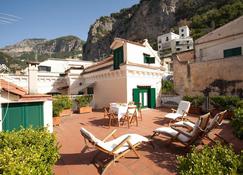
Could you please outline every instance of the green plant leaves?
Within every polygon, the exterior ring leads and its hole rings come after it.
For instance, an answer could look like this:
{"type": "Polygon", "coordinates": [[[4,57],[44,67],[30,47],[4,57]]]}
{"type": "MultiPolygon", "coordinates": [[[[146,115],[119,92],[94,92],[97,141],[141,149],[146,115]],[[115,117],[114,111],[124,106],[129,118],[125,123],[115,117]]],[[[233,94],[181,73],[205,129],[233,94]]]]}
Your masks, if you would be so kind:
{"type": "Polygon", "coordinates": [[[203,96],[184,96],[183,99],[184,100],[191,102],[191,105],[194,107],[201,107],[204,101],[205,101],[205,97],[203,96]]]}
{"type": "Polygon", "coordinates": [[[66,109],[70,109],[72,107],[72,103],[71,99],[67,96],[61,95],[56,95],[58,96],[54,96],[53,99],[53,116],[58,116],[62,110],[66,109]]]}
{"type": "Polygon", "coordinates": [[[234,117],[232,119],[231,124],[233,128],[233,131],[234,135],[240,139],[243,139],[243,108],[237,108],[239,109],[235,109],[234,112],[234,117]]]}
{"type": "Polygon", "coordinates": [[[81,96],[77,96],[75,100],[76,101],[77,101],[79,107],[82,107],[89,106],[92,100],[93,96],[91,95],[83,95],[81,96]]]}
{"type": "Polygon", "coordinates": [[[184,175],[189,175],[187,174],[196,175],[219,175],[236,174],[237,170],[240,166],[240,157],[234,153],[234,152],[231,147],[223,146],[218,143],[213,147],[210,147],[206,145],[202,150],[198,150],[194,148],[193,148],[191,153],[189,153],[185,156],[178,156],[179,165],[178,166],[179,174],[184,175]]]}
{"type": "Polygon", "coordinates": [[[27,129],[22,129],[17,131],[5,132],[0,132],[0,174],[9,175],[15,175],[46,174],[52,174],[52,168],[53,166],[59,158],[58,150],[59,148],[56,139],[54,135],[49,133],[46,129],[34,129],[31,128],[27,129]]]}

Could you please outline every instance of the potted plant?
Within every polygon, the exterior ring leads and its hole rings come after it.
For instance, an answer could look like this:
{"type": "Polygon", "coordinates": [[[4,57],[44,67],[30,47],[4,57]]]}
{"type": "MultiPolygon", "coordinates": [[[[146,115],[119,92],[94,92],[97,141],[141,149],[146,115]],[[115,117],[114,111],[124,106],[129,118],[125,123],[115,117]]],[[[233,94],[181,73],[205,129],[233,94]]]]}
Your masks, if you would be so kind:
{"type": "Polygon", "coordinates": [[[57,126],[60,125],[61,121],[61,119],[60,114],[62,110],[62,106],[60,104],[58,100],[54,99],[53,100],[53,126],[57,126]]]}
{"type": "Polygon", "coordinates": [[[70,116],[72,113],[71,106],[72,108],[72,103],[71,99],[67,96],[61,95],[56,96],[54,97],[55,101],[59,104],[60,108],[62,108],[60,115],[61,117],[66,116],[70,116]]]}
{"type": "Polygon", "coordinates": [[[82,113],[87,113],[92,112],[92,106],[91,108],[90,104],[92,100],[92,95],[84,95],[82,96],[77,96],[75,100],[77,103],[77,104],[79,111],[80,115],[82,113]]]}
{"type": "Polygon", "coordinates": [[[227,112],[225,118],[231,119],[234,115],[233,111],[239,106],[242,104],[240,98],[236,96],[214,96],[210,98],[210,104],[215,108],[211,111],[212,115],[214,115],[221,111],[226,110],[227,110],[227,112]]]}
{"type": "Polygon", "coordinates": [[[194,114],[202,114],[202,105],[205,100],[205,97],[203,96],[185,96],[184,95],[183,100],[191,102],[191,107],[190,105],[189,113],[194,114]]]}
{"type": "Polygon", "coordinates": [[[174,86],[172,81],[168,80],[163,80],[161,89],[161,93],[165,95],[174,95],[175,94],[174,90],[174,86]]]}

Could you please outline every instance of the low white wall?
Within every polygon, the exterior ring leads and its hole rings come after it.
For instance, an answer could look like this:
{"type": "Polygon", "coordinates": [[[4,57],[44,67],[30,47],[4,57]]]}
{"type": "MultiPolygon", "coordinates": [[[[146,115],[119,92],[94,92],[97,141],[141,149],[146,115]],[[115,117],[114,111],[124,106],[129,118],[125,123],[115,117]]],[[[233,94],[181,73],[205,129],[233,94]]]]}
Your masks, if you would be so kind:
{"type": "Polygon", "coordinates": [[[48,131],[52,133],[53,131],[53,121],[52,110],[53,108],[52,101],[50,100],[46,101],[45,101],[43,105],[44,122],[44,127],[47,127],[48,131]]]}

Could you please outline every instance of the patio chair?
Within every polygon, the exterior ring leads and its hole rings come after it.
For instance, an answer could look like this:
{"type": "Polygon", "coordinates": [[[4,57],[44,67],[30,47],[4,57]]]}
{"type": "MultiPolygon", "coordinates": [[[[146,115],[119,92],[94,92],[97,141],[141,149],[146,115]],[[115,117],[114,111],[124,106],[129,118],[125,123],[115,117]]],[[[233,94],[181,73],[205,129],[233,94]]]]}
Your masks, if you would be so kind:
{"type": "Polygon", "coordinates": [[[170,119],[170,121],[169,126],[172,121],[176,121],[178,119],[182,119],[182,121],[184,117],[187,116],[190,106],[191,103],[188,101],[182,101],[184,100],[180,101],[179,105],[177,109],[178,110],[172,109],[171,108],[172,112],[173,113],[169,113],[165,115],[165,118],[170,119]]]}
{"type": "MultiPolygon", "coordinates": [[[[227,111],[227,110],[220,112],[215,115],[214,117],[209,123],[206,128],[204,133],[201,136],[202,139],[205,138],[215,143],[215,139],[214,141],[213,139],[209,137],[209,133],[218,126],[220,126],[223,122],[223,120],[227,111]]],[[[179,126],[184,127],[188,129],[188,131],[190,131],[195,127],[195,123],[194,122],[189,120],[190,119],[185,119],[188,121],[183,121],[177,122],[172,125],[177,126],[179,126]]],[[[217,134],[213,134],[217,137],[221,139],[224,143],[228,144],[228,142],[222,137],[217,134]]]]}
{"type": "Polygon", "coordinates": [[[109,111],[109,108],[111,107],[105,107],[103,108],[104,110],[104,118],[109,118],[109,113],[110,115],[109,111]]]}
{"type": "Polygon", "coordinates": [[[138,121],[137,110],[136,112],[137,107],[135,106],[128,106],[128,108],[126,114],[122,117],[123,123],[122,121],[122,126],[126,121],[128,125],[128,128],[130,128],[130,124],[135,120],[136,124],[137,127],[138,125],[138,121]]]}
{"type": "MultiPolygon", "coordinates": [[[[222,123],[224,118],[227,111],[227,110],[220,112],[216,114],[212,120],[211,120],[206,128],[206,130],[209,134],[210,131],[218,126],[220,126],[222,123]]],[[[191,130],[195,127],[195,123],[192,121],[188,119],[185,119],[187,120],[177,122],[172,125],[174,125],[178,126],[185,127],[189,130],[191,130]]]]}
{"type": "Polygon", "coordinates": [[[91,133],[82,127],[80,131],[83,137],[85,142],[85,146],[81,152],[84,153],[89,146],[88,147],[88,142],[99,151],[92,159],[92,163],[95,163],[95,159],[97,158],[98,154],[102,152],[107,154],[113,157],[114,158],[104,165],[101,165],[102,169],[102,173],[100,174],[104,174],[105,172],[111,164],[118,160],[126,154],[131,151],[133,151],[137,157],[138,158],[140,158],[136,148],[144,142],[150,142],[148,141],[150,140],[143,136],[136,134],[125,134],[121,136],[110,141],[106,141],[112,136],[114,137],[114,132],[115,134],[116,130],[114,130],[107,136],[102,140],[101,140],[97,138],[91,133]]]}
{"type": "Polygon", "coordinates": [[[180,142],[186,146],[187,147],[194,143],[199,139],[201,139],[201,135],[204,133],[208,123],[210,115],[210,113],[207,113],[207,114],[200,116],[194,127],[191,132],[186,131],[182,130],[176,126],[174,125],[170,127],[161,127],[154,130],[154,135],[153,133],[152,138],[160,134],[163,134],[171,137],[171,141],[176,140],[180,142]]]}
{"type": "Polygon", "coordinates": [[[141,108],[142,110],[142,104],[139,102],[135,102],[133,103],[137,106],[138,114],[140,115],[138,115],[142,122],[142,113],[141,108]]]}

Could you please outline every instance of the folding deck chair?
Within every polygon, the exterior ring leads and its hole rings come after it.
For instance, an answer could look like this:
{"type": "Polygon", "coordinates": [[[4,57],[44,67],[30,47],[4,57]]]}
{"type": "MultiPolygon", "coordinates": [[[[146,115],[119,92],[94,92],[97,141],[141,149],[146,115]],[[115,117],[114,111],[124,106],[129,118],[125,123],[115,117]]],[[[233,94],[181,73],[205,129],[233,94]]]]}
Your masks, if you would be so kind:
{"type": "Polygon", "coordinates": [[[190,106],[191,103],[188,101],[182,101],[184,100],[180,101],[179,105],[177,109],[178,110],[172,109],[171,108],[172,112],[173,113],[169,113],[165,115],[165,118],[170,119],[170,121],[169,126],[172,121],[176,121],[178,119],[182,119],[182,121],[184,117],[187,116],[190,106]]]}
{"type": "Polygon", "coordinates": [[[101,140],[97,138],[91,133],[82,127],[80,131],[84,139],[85,143],[85,145],[81,152],[84,153],[89,146],[88,147],[88,142],[99,151],[93,158],[92,160],[93,164],[99,153],[102,152],[107,154],[113,157],[113,159],[111,160],[106,164],[102,166],[102,170],[101,174],[104,174],[108,167],[113,163],[118,160],[126,154],[131,151],[133,151],[137,157],[138,158],[140,158],[136,148],[144,142],[148,142],[150,140],[145,137],[137,134],[125,134],[121,136],[110,141],[106,140],[112,136],[114,137],[114,132],[115,134],[116,130],[114,130],[107,136],[102,140],[101,140]]]}
{"type": "Polygon", "coordinates": [[[171,141],[177,140],[178,141],[185,145],[187,147],[196,142],[196,140],[200,139],[202,137],[200,137],[205,131],[206,128],[209,120],[210,114],[211,113],[207,113],[207,114],[200,116],[198,120],[195,124],[195,127],[193,128],[191,132],[188,132],[180,129],[176,126],[174,125],[170,127],[161,127],[154,130],[154,135],[153,133],[152,138],[155,136],[162,134],[166,135],[171,137],[171,141]]]}

